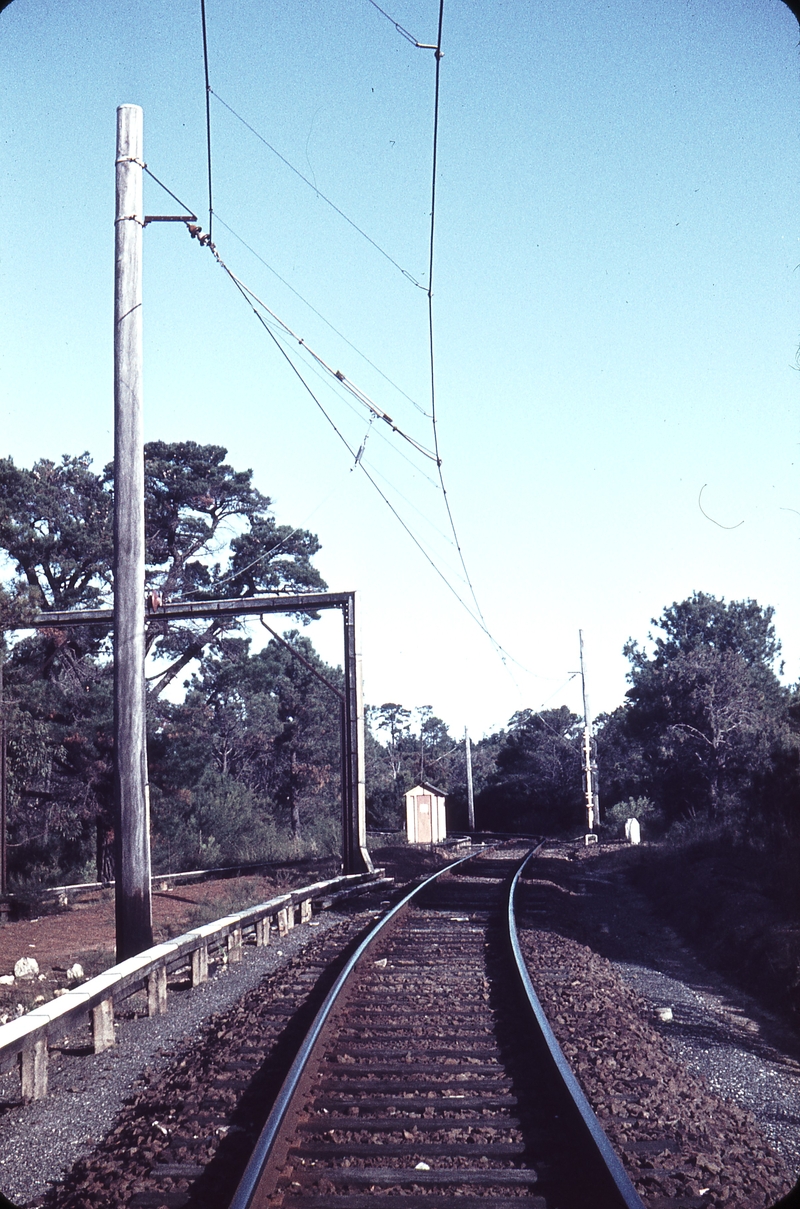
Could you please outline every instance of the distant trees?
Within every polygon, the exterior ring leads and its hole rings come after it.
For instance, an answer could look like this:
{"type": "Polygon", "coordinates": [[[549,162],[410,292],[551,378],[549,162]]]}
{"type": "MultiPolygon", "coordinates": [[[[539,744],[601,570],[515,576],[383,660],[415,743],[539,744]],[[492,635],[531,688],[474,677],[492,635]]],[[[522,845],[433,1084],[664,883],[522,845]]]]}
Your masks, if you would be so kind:
{"type": "Polygon", "coordinates": [[[580,824],[582,798],[580,745],[581,719],[563,707],[538,712],[523,710],[514,715],[496,750],[494,771],[478,796],[478,821],[481,826],[495,830],[552,833],[580,824]]]}
{"type": "Polygon", "coordinates": [[[738,826],[758,806],[759,790],[773,775],[776,759],[791,762],[790,752],[795,742],[789,706],[791,697],[778,680],[780,645],[773,626],[773,610],[751,600],[727,602],[698,591],[685,601],[668,606],[654,624],[650,652],[631,640],[624,649],[631,665],[627,703],[601,722],[598,741],[602,788],[607,806],[631,794],[644,793],[658,806],[666,823],[694,816],[738,826]]]}
{"type": "MultiPolygon", "coordinates": [[[[111,602],[113,466],[95,475],[88,454],[22,468],[0,458],[0,551],[5,563],[0,599],[9,761],[9,846],[11,871],[48,881],[111,875],[113,734],[109,636],[105,627],[48,627],[9,645],[2,632],[20,627],[33,610],[56,611],[111,602]]],[[[156,866],[176,868],[255,859],[277,850],[334,850],[339,839],[340,741],[339,688],[342,670],[324,665],[308,639],[295,628],[255,653],[235,619],[172,625],[150,622],[149,754],[156,866]],[[191,672],[181,701],[163,690],[191,672]]],[[[800,836],[800,688],[786,689],[779,680],[780,650],[771,609],[751,600],[729,602],[699,592],[664,609],[644,646],[628,641],[629,686],[624,704],[597,723],[602,808],[638,811],[666,831],[699,821],[731,830],[800,836]]],[[[153,442],[146,446],[147,585],[165,599],[241,598],[265,591],[302,592],[326,587],[312,561],[319,545],[314,534],[277,523],[249,473],[229,466],[222,446],[153,442]]],[[[583,826],[579,717],[563,708],[516,712],[506,728],[472,746],[477,825],[494,830],[573,834],[583,826]]],[[[465,746],[428,707],[388,702],[368,710],[366,757],[368,823],[377,830],[398,830],[404,826],[403,792],[426,778],[447,792],[450,826],[466,827],[465,746]]]]}
{"type": "Polygon", "coordinates": [[[368,734],[367,749],[367,804],[369,825],[380,830],[396,830],[404,828],[403,794],[417,782],[426,779],[449,792],[465,790],[466,782],[464,747],[452,738],[445,723],[433,714],[432,707],[426,705],[410,709],[392,702],[367,709],[368,734]]]}

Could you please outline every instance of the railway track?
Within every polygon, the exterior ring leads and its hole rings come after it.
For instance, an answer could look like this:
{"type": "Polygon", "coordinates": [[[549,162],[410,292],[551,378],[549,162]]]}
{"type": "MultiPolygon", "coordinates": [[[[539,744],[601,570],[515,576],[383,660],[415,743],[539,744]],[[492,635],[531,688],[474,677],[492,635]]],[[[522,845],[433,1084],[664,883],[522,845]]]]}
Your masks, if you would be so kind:
{"type": "Polygon", "coordinates": [[[507,856],[491,855],[464,859],[424,883],[383,918],[351,956],[325,1000],[285,1080],[230,1207],[236,1209],[367,1209],[376,1199],[388,1209],[478,1209],[490,1202],[495,1209],[532,1205],[537,1209],[641,1209],[640,1201],[565,1064],[528,983],[515,937],[513,863],[507,856]]]}

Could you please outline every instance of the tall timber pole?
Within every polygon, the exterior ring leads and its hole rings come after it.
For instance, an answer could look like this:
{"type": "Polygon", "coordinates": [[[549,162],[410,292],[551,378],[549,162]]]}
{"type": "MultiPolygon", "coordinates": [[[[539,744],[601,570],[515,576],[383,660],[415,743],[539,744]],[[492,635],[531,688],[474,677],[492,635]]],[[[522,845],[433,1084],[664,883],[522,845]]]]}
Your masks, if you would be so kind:
{"type": "Polygon", "coordinates": [[[465,754],[467,786],[468,824],[469,831],[473,832],[475,828],[474,797],[472,759],[471,744],[467,728],[465,726],[465,754]]]}
{"type": "Polygon", "coordinates": [[[144,222],[143,197],[143,115],[141,107],[127,104],[117,108],[114,355],[115,450],[114,507],[114,685],[116,946],[118,960],[124,960],[152,945],[151,880],[145,718],[145,590],[144,467],[142,401],[142,238],[144,222]]]}
{"type": "Polygon", "coordinates": [[[374,867],[366,845],[366,817],[364,717],[360,646],[356,622],[356,593],[348,593],[343,608],[344,644],[344,699],[342,713],[342,798],[343,870],[346,874],[373,872],[374,867]]]}

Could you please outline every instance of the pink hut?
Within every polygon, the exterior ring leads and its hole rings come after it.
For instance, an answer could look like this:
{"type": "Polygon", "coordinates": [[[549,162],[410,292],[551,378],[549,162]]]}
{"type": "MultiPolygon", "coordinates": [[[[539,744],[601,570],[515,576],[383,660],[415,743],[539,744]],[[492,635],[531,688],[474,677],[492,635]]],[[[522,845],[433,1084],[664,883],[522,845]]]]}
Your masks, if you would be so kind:
{"type": "Polygon", "coordinates": [[[410,844],[423,844],[440,843],[446,839],[445,793],[425,780],[405,793],[407,837],[410,844]]]}

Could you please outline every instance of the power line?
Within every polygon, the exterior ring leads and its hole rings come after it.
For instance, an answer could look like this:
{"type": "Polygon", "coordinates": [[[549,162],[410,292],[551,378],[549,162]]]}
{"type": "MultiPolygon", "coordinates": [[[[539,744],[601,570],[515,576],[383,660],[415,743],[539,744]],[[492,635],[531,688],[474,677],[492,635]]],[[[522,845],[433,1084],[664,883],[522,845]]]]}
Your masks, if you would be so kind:
{"type": "Polygon", "coordinates": [[[358,355],[421,414],[430,420],[430,414],[385,373],[318,310],[293,286],[283,277],[241,236],[217,213],[215,215],[217,223],[221,225],[289,290],[336,335],[358,355]]]}
{"type": "Polygon", "coordinates": [[[282,320],[276,315],[260,297],[237,277],[221,258],[211,244],[209,244],[221,266],[244,292],[278,324],[284,332],[304,348],[319,366],[334,378],[338,380],[344,388],[376,417],[384,421],[397,435],[401,437],[417,451],[430,460],[435,461],[436,455],[422,445],[398,426],[391,417],[354,383],[346,377],[342,371],[334,369],[282,320]]]}
{"type": "Polygon", "coordinates": [[[488,630],[465,560],[458,536],[445,485],[439,448],[436,409],[436,384],[433,297],[438,149],[441,62],[443,55],[441,50],[444,8],[444,0],[440,0],[435,59],[436,64],[435,73],[433,136],[431,183],[431,210],[429,246],[428,299],[431,418],[434,448],[442,493],[454,541],[468,586],[483,627],[499,651],[503,650],[488,630]]]}
{"type": "MultiPolygon", "coordinates": [[[[310,396],[351,456],[355,458],[356,452],[304,378],[278,338],[252,301],[251,292],[247,289],[224,263],[216,251],[212,249],[218,262],[226,272],[304,388],[310,396]]],[[[451,583],[413,532],[361,461],[357,464],[376,491],[442,581],[469,615],[497,647],[502,650],[492,637],[483,621],[477,616],[451,583]]]]}
{"type": "Polygon", "coordinates": [[[420,282],[343,211],[298,169],[240,114],[213,89],[208,91],[261,142],[271,151],[323,201],[330,207],[369,243],[405,277],[416,287],[424,289],[420,282]]]}

